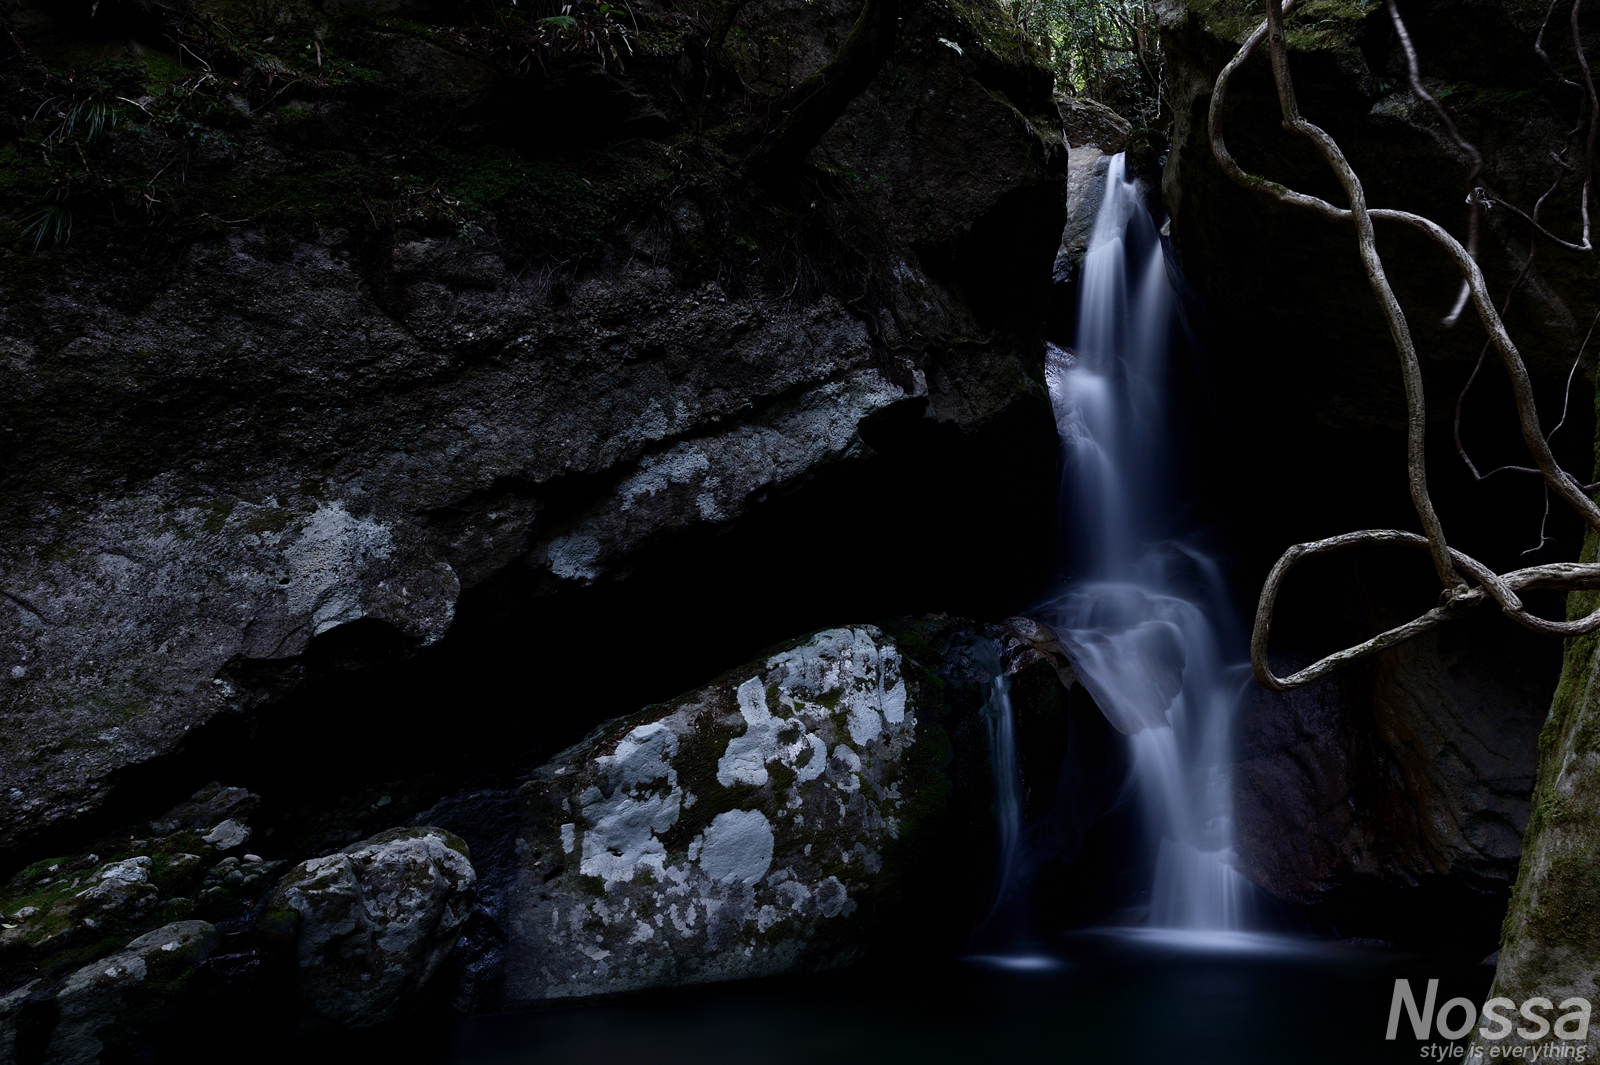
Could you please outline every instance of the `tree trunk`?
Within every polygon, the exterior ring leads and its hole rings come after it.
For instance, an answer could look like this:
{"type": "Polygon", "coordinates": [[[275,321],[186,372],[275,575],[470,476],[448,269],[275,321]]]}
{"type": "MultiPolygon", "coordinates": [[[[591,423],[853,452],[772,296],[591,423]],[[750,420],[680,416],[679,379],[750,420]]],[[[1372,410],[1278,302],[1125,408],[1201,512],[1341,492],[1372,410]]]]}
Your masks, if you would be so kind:
{"type": "MultiPolygon", "coordinates": [[[[1516,1012],[1530,997],[1547,998],[1553,1007],[1541,1010],[1552,1021],[1570,1011],[1560,1008],[1564,1000],[1576,997],[1600,1006],[1600,816],[1600,633],[1568,638],[1561,679],[1540,738],[1540,761],[1532,814],[1526,831],[1519,873],[1502,934],[1502,947],[1491,996],[1510,999],[1516,1006],[1500,1010],[1514,1021],[1513,1031],[1498,1042],[1502,1058],[1512,1043],[1571,1045],[1553,1032],[1530,1042],[1514,1029],[1539,1030],[1516,1012]]],[[[1568,594],[1568,618],[1582,616],[1600,606],[1600,592],[1580,591],[1568,594]]],[[[1587,563],[1597,560],[1597,534],[1588,533],[1582,557],[1587,563]]],[[[1600,1052],[1600,1025],[1586,1035],[1590,1054],[1600,1052]]]]}
{"type": "Polygon", "coordinates": [[[757,178],[781,174],[798,165],[840,117],[852,99],[864,91],[895,49],[901,0],[866,0],[859,16],[836,56],[793,90],[786,116],[756,147],[747,161],[747,171],[757,178]]]}

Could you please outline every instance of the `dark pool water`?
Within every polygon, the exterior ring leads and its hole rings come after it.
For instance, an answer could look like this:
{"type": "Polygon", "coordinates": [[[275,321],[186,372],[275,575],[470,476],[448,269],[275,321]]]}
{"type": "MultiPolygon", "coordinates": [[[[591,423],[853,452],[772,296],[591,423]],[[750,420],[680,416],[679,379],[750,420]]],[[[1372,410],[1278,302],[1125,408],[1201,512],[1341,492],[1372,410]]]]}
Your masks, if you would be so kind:
{"type": "Polygon", "coordinates": [[[739,986],[690,988],[598,1006],[549,1009],[527,1014],[461,1020],[453,1031],[446,1059],[454,1065],[658,1063],[915,1063],[1161,1061],[1311,1065],[1424,1061],[1425,1046],[1402,1021],[1400,1039],[1383,1039],[1396,978],[1410,978],[1420,1002],[1428,978],[1441,980],[1439,1002],[1461,995],[1482,1003],[1493,973],[1487,966],[1379,949],[1289,938],[1245,935],[1190,937],[1134,932],[1099,932],[1059,937],[1017,953],[907,969],[881,967],[739,986]]]}

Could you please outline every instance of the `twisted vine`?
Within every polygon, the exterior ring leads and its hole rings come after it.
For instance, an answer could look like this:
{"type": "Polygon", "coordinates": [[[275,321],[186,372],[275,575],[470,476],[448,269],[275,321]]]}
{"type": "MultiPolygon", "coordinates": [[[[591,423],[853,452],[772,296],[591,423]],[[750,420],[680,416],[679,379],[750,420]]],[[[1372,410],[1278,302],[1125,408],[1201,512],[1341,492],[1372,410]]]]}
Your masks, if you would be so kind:
{"type": "MultiPolygon", "coordinates": [[[[1600,588],[1600,564],[1558,563],[1524,568],[1501,574],[1449,545],[1427,487],[1425,452],[1426,408],[1419,361],[1406,317],[1388,282],[1376,243],[1374,221],[1396,222],[1417,229],[1441,247],[1456,263],[1472,302],[1510,378],[1522,436],[1547,487],[1574,508],[1591,528],[1600,532],[1600,507],[1587,495],[1588,486],[1558,466],[1540,422],[1527,369],[1489,295],[1476,255],[1435,222],[1410,212],[1369,208],[1362,183],[1332,136],[1300,115],[1290,71],[1284,19],[1297,0],[1269,0],[1268,16],[1217,76],[1207,123],[1214,157],[1231,181],[1290,205],[1354,225],[1363,268],[1388,324],[1401,363],[1407,406],[1407,467],[1411,496],[1425,535],[1397,530],[1363,530],[1289,548],[1273,567],[1260,594],[1251,640],[1251,665],[1258,682],[1274,691],[1288,691],[1316,680],[1335,669],[1420,635],[1473,606],[1492,600],[1509,619],[1536,632],[1567,636],[1600,631],[1600,610],[1571,621],[1551,621],[1528,612],[1517,593],[1530,588],[1571,590],[1600,588]],[[1402,544],[1428,550],[1443,588],[1439,604],[1420,617],[1323,658],[1287,677],[1277,677],[1268,664],[1267,645],[1278,592],[1289,572],[1301,559],[1361,544],[1402,544]],[[1335,173],[1351,204],[1346,209],[1245,171],[1228,151],[1222,128],[1223,103],[1232,77],[1264,40],[1268,40],[1284,129],[1310,141],[1335,173]]],[[[1588,248],[1588,200],[1595,131],[1600,108],[1586,60],[1581,58],[1590,113],[1589,150],[1583,192],[1583,251],[1588,248]]],[[[1421,85],[1409,40],[1396,7],[1389,9],[1407,51],[1415,85],[1421,85]]],[[[1575,38],[1580,0],[1574,1],[1572,20],[1575,38]]]]}

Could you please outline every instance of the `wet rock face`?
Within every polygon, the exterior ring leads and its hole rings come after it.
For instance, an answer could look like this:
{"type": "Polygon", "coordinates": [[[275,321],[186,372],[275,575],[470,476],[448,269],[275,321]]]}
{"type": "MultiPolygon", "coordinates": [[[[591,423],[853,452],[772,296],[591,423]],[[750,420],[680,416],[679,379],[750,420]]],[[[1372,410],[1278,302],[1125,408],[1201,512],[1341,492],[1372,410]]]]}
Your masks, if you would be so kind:
{"type": "Polygon", "coordinates": [[[1105,193],[1110,158],[1115,152],[1092,143],[1073,146],[1069,153],[1067,220],[1052,271],[1052,280],[1059,285],[1075,282],[1087,251],[1095,220],[1105,193]]]}
{"type": "Polygon", "coordinates": [[[1238,728],[1241,746],[1235,780],[1239,859],[1246,876],[1277,898],[1307,907],[1315,922],[1343,933],[1483,954],[1493,950],[1529,820],[1540,729],[1549,701],[1543,678],[1559,650],[1492,617],[1428,634],[1371,664],[1284,695],[1250,688],[1242,704],[1238,728]]]}
{"type": "Polygon", "coordinates": [[[476,876],[461,839],[443,830],[425,827],[391,830],[334,854],[300,863],[285,876],[268,903],[269,923],[294,929],[300,995],[314,1013],[347,1027],[374,1025],[397,1016],[412,995],[429,980],[455,944],[459,930],[472,906],[476,876]]]}
{"type": "Polygon", "coordinates": [[[507,948],[505,995],[512,1002],[602,994],[654,986],[753,977],[843,964],[860,956],[859,925],[899,873],[895,848],[930,798],[914,767],[919,715],[894,641],[872,626],[828,630],[677,701],[618,723],[543,767],[526,790],[531,817],[517,843],[522,861],[516,889],[504,903],[512,932],[507,948]]]}

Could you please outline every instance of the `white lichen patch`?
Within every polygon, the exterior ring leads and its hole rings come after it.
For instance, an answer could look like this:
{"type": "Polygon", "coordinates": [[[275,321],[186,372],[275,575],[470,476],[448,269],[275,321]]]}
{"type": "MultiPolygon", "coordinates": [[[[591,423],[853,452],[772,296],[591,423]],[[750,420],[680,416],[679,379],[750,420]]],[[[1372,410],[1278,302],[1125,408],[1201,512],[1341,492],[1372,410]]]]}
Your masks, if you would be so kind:
{"type": "Polygon", "coordinates": [[[889,850],[912,795],[904,764],[917,728],[897,647],[877,629],[863,626],[826,631],[655,712],[646,712],[564,753],[539,771],[529,788],[534,810],[515,899],[506,973],[509,997],[522,1001],[603,994],[665,984],[770,975],[852,958],[860,945],[847,920],[895,874],[889,850]]]}
{"type": "Polygon", "coordinates": [[[310,614],[314,635],[365,616],[362,605],[363,577],[376,561],[387,559],[394,549],[390,529],[379,523],[354,517],[339,503],[322,505],[302,523],[299,537],[285,549],[287,608],[291,615],[310,614]]]}
{"type": "Polygon", "coordinates": [[[745,734],[730,741],[718,764],[717,781],[725,787],[738,783],[763,785],[768,782],[767,761],[779,761],[794,768],[801,783],[808,781],[822,774],[826,745],[819,736],[808,734],[800,719],[775,717],[767,707],[762,678],[758,676],[745,681],[736,691],[739,707],[747,726],[745,734]]]}
{"type": "Polygon", "coordinates": [[[735,810],[719,814],[707,828],[699,858],[700,868],[714,881],[720,883],[735,881],[751,885],[765,876],[771,864],[774,846],[774,834],[771,824],[760,810],[735,810]]]}
{"type": "Polygon", "coordinates": [[[583,835],[580,873],[601,878],[604,882],[631,881],[640,865],[662,873],[667,851],[656,835],[669,829],[678,817],[682,795],[670,760],[678,751],[678,739],[665,724],[658,722],[634,728],[618,745],[613,755],[596,758],[595,765],[608,779],[610,796],[599,785],[590,785],[577,798],[580,811],[590,825],[583,835]],[[657,782],[664,782],[667,790],[662,794],[657,782]]]}

